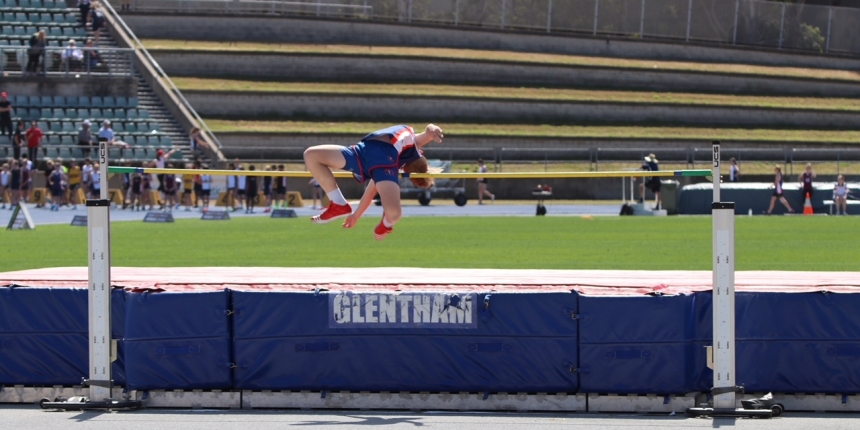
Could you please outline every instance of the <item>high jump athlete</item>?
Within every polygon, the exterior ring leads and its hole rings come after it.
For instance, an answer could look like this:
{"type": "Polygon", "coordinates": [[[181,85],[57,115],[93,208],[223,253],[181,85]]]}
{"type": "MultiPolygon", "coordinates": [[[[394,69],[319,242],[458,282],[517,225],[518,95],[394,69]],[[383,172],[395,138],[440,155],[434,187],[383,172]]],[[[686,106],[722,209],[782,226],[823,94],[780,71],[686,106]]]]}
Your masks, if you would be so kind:
{"type": "MultiPolygon", "coordinates": [[[[426,173],[428,169],[427,161],[422,155],[420,149],[432,141],[441,142],[444,136],[442,129],[433,124],[428,124],[423,133],[415,134],[413,128],[405,125],[399,125],[376,131],[365,136],[358,144],[348,147],[336,145],[321,145],[308,148],[304,153],[304,159],[308,169],[329,197],[330,203],[323,213],[311,218],[314,223],[323,224],[352,215],[352,208],[345,199],[337,185],[332,169],[342,169],[352,172],[356,180],[362,183],[369,181],[356,216],[350,217],[344,224],[344,228],[351,228],[378,192],[384,212],[382,219],[374,230],[374,235],[377,240],[381,240],[392,231],[392,227],[401,217],[399,174],[401,168],[408,173],[426,173]]],[[[411,182],[419,188],[430,188],[434,182],[429,179],[410,178],[411,182]]]]}

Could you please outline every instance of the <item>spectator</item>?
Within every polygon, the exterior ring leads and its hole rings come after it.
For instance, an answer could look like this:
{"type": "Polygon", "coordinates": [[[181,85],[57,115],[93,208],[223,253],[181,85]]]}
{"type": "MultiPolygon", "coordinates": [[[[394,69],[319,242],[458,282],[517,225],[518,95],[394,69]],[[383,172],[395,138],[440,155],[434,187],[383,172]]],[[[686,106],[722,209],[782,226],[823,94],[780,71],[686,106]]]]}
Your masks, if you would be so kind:
{"type": "MultiPolygon", "coordinates": [[[[208,212],[209,202],[211,190],[211,185],[212,179],[210,175],[206,174],[200,175],[201,193],[201,198],[202,212],[208,212]]],[[[205,166],[204,169],[208,169],[208,166],[205,166]]]]}
{"type": "Polygon", "coordinates": [[[9,209],[12,210],[17,204],[20,199],[21,181],[21,172],[20,165],[18,160],[12,159],[9,174],[9,187],[11,191],[11,200],[10,198],[11,205],[9,209]]]}
{"type": "MultiPolygon", "coordinates": [[[[488,182],[486,178],[478,178],[478,195],[479,205],[483,205],[483,198],[485,195],[491,198],[493,202],[495,198],[494,194],[490,193],[487,188],[488,182]]],[[[478,173],[487,173],[488,170],[482,158],[478,158],[478,173]]]]}
{"type": "Polygon", "coordinates": [[[98,135],[98,142],[107,142],[107,145],[110,146],[114,144],[115,135],[111,127],[111,120],[104,120],[102,128],[98,132],[97,137],[98,135]]]}
{"type": "Polygon", "coordinates": [[[105,28],[106,22],[106,18],[104,12],[101,7],[100,3],[97,2],[92,4],[89,13],[89,21],[90,21],[95,40],[95,44],[98,44],[100,39],[100,29],[105,28]]]}
{"type": "MultiPolygon", "coordinates": [[[[241,209],[246,208],[245,198],[246,194],[247,176],[243,175],[239,175],[237,178],[236,194],[238,203],[238,208],[237,210],[241,209]]],[[[240,171],[245,170],[243,166],[240,165],[235,169],[240,171]]]]}
{"type": "Polygon", "coordinates": [[[70,39],[66,48],[62,51],[61,58],[65,62],[66,71],[75,70],[80,70],[83,63],[84,56],[82,51],[76,47],[76,42],[74,39],[70,39]]]}
{"type": "MultiPolygon", "coordinates": [[[[54,162],[49,159],[45,159],[45,167],[43,171],[44,178],[46,182],[46,187],[49,194],[51,190],[49,181],[50,177],[55,170],[54,162]]],[[[49,199],[47,195],[45,200],[51,200],[53,211],[53,204],[54,202],[52,193],[49,199]]],[[[40,208],[44,207],[44,204],[37,202],[36,208],[40,208]]]]}
{"type": "Polygon", "coordinates": [[[201,130],[197,127],[193,127],[189,133],[190,147],[192,153],[196,156],[202,156],[202,149],[209,146],[207,142],[200,136],[201,130]]]}
{"type": "Polygon", "coordinates": [[[90,188],[91,194],[91,199],[100,199],[101,191],[101,184],[100,177],[101,179],[100,164],[98,163],[93,163],[92,167],[90,188]]]}
{"type": "Polygon", "coordinates": [[[133,211],[134,210],[140,211],[142,202],[141,199],[143,189],[142,186],[142,173],[133,173],[130,179],[130,190],[129,203],[133,211]]]}
{"type": "Polygon", "coordinates": [[[845,176],[840,174],[834,187],[833,196],[836,208],[836,215],[847,215],[847,198],[849,194],[849,190],[845,181],[845,176]],[[842,212],[840,214],[840,207],[842,208],[842,212]]]}
{"type": "MultiPolygon", "coordinates": [[[[236,200],[236,192],[237,176],[226,176],[226,192],[225,209],[226,211],[226,206],[230,206],[232,211],[236,210],[235,204],[236,200]]],[[[228,163],[228,170],[236,170],[235,163],[228,163]]]]}
{"type": "MultiPolygon", "coordinates": [[[[130,201],[131,185],[131,174],[128,172],[126,172],[121,175],[122,181],[122,194],[123,198],[122,209],[125,210],[128,206],[128,202],[130,201]]],[[[124,164],[125,167],[131,167],[130,161],[125,161],[124,164]]]]}
{"type": "MultiPolygon", "coordinates": [[[[186,206],[185,211],[191,211],[192,195],[195,183],[194,180],[194,175],[190,174],[183,174],[182,182],[183,184],[183,202],[186,206]]],[[[187,169],[193,168],[190,165],[186,164],[185,167],[187,169]]]]}
{"type": "MultiPolygon", "coordinates": [[[[194,177],[194,191],[195,195],[194,206],[195,210],[198,206],[198,200],[202,200],[202,191],[203,193],[202,184],[202,175],[196,174],[194,177]]],[[[203,169],[199,161],[195,161],[193,167],[195,169],[203,169]]]]}
{"type": "Polygon", "coordinates": [[[91,129],[91,122],[88,120],[84,120],[78,133],[78,144],[81,148],[82,157],[89,158],[94,142],[93,141],[91,129]]]}
{"type": "Polygon", "coordinates": [[[769,208],[766,213],[766,215],[771,215],[776,203],[777,199],[785,206],[790,213],[794,213],[794,211],[784,196],[783,183],[781,168],[777,165],[774,169],[774,173],[775,175],[773,184],[770,187],[774,189],[769,208]]]}
{"type": "Polygon", "coordinates": [[[78,7],[80,11],[81,24],[84,28],[90,15],[91,4],[91,0],[78,0],[78,7]]]}
{"type": "Polygon", "coordinates": [[[18,123],[17,128],[13,137],[13,158],[17,160],[21,158],[21,148],[25,145],[26,139],[26,125],[23,120],[19,120],[18,123]]]}
{"type": "Polygon", "coordinates": [[[730,166],[730,173],[729,178],[730,182],[737,182],[739,181],[740,171],[738,164],[735,158],[732,157],[730,160],[731,165],[730,166]]]}
{"type": "MultiPolygon", "coordinates": [[[[258,176],[247,176],[246,189],[245,188],[247,198],[246,213],[254,213],[254,208],[255,204],[259,202],[258,187],[258,176]]],[[[249,165],[249,171],[253,172],[257,168],[253,165],[249,165]]]]}
{"type": "Polygon", "coordinates": [[[85,188],[85,194],[87,195],[91,193],[91,188],[93,167],[90,159],[86,158],[83,165],[82,170],[82,184],[85,188]]]}
{"type": "Polygon", "coordinates": [[[12,140],[13,130],[12,117],[12,113],[13,107],[11,103],[7,98],[7,92],[0,92],[0,135],[4,134],[8,135],[11,144],[12,140]]]}
{"type": "MultiPolygon", "coordinates": [[[[284,208],[284,204],[285,198],[287,191],[287,178],[284,176],[279,176],[275,178],[275,207],[284,208]]],[[[278,171],[284,171],[285,169],[284,165],[280,164],[278,167],[278,171]]]]}
{"type": "Polygon", "coordinates": [[[26,167],[27,169],[31,170],[33,169],[33,165],[32,161],[30,161],[26,155],[22,155],[21,160],[21,166],[22,168],[26,167]]]}
{"type": "Polygon", "coordinates": [[[0,199],[2,199],[2,206],[0,209],[5,209],[8,202],[11,206],[11,198],[7,198],[7,195],[11,196],[10,187],[10,174],[9,170],[10,168],[9,163],[4,163],[0,168],[0,199]]]}
{"type": "MultiPolygon", "coordinates": [[[[165,200],[165,204],[162,208],[163,211],[166,206],[167,211],[172,211],[176,203],[177,179],[175,174],[169,173],[163,175],[163,183],[159,186],[162,188],[165,200]]],[[[172,163],[167,166],[171,169],[175,167],[172,163]]]]}
{"type": "Polygon", "coordinates": [[[317,209],[322,209],[323,207],[322,193],[322,189],[318,181],[313,177],[309,182],[312,188],[311,195],[312,193],[312,209],[316,210],[317,209]],[[318,207],[317,203],[318,199],[320,203],[318,207]]]}
{"type": "Polygon", "coordinates": [[[63,173],[61,164],[57,163],[53,168],[50,174],[46,176],[48,185],[51,195],[51,204],[50,211],[59,211],[65,189],[65,178],[63,173]]]}
{"type": "Polygon", "coordinates": [[[29,41],[28,56],[28,62],[26,68],[26,72],[36,74],[38,69],[40,57],[44,55],[47,44],[46,38],[44,30],[42,30],[33,34],[29,41]]]}
{"type": "Polygon", "coordinates": [[[22,159],[20,171],[20,199],[24,201],[25,203],[29,201],[29,192],[32,179],[32,170],[31,163],[23,157],[22,159]]]}
{"type": "MultiPolygon", "coordinates": [[[[165,168],[167,158],[177,151],[177,149],[173,149],[166,153],[161,149],[158,149],[156,153],[156,158],[149,163],[147,167],[152,167],[161,169],[165,168]]],[[[164,194],[164,187],[166,179],[164,174],[157,174],[156,176],[159,183],[157,190],[162,193],[165,201],[166,201],[166,194],[164,194]]],[[[160,209],[165,210],[164,205],[160,209]]],[[[175,174],[174,179],[175,181],[175,174]]],[[[175,196],[175,189],[174,194],[175,196]]]]}
{"type": "Polygon", "coordinates": [[[131,4],[131,0],[121,0],[121,11],[130,11],[131,4]]]}
{"type": "Polygon", "coordinates": [[[807,194],[811,200],[812,199],[813,189],[813,181],[816,177],[816,175],[812,168],[811,162],[806,164],[805,170],[803,174],[799,176],[798,180],[802,187],[802,198],[806,198],[807,194]]]}
{"type": "Polygon", "coordinates": [[[152,195],[151,190],[151,182],[152,178],[150,174],[144,173],[142,176],[142,187],[141,185],[142,204],[144,207],[149,206],[149,210],[153,209],[152,195]]]}
{"type": "MultiPolygon", "coordinates": [[[[272,192],[273,176],[264,176],[263,179],[263,193],[265,197],[265,207],[264,212],[267,213],[271,211],[272,199],[272,192]]],[[[264,171],[272,171],[274,166],[266,166],[264,171]]]]}
{"type": "Polygon", "coordinates": [[[99,66],[100,62],[100,55],[97,49],[96,49],[92,38],[88,38],[85,43],[84,57],[88,72],[91,71],[99,66]]]}
{"type": "Polygon", "coordinates": [[[26,135],[27,144],[28,150],[28,158],[34,165],[37,164],[38,150],[41,144],[42,139],[44,135],[37,125],[37,121],[32,121],[30,129],[27,130],[26,135]]]}
{"type": "MultiPolygon", "coordinates": [[[[646,185],[654,194],[657,204],[654,210],[659,210],[661,206],[661,182],[659,177],[645,177],[639,186],[640,202],[644,203],[646,185]]],[[[641,170],[648,171],[659,171],[658,161],[653,153],[652,153],[645,157],[644,162],[641,167],[641,170]]]]}
{"type": "Polygon", "coordinates": [[[80,186],[82,177],[82,171],[81,167],[82,163],[76,164],[73,163],[68,173],[68,183],[70,194],[70,198],[72,205],[72,209],[76,211],[77,204],[82,204],[85,202],[80,202],[78,198],[78,190],[80,186]]]}

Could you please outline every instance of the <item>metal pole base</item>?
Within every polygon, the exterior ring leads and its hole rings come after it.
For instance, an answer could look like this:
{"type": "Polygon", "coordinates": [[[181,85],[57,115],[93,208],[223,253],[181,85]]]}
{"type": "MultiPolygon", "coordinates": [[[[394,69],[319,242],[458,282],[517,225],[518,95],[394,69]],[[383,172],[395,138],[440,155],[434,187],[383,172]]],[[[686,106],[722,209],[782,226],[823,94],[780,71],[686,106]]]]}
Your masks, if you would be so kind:
{"type": "Polygon", "coordinates": [[[686,410],[688,416],[697,417],[709,416],[715,418],[721,418],[725,417],[732,418],[770,418],[778,416],[782,413],[782,408],[780,405],[776,405],[771,409],[745,409],[741,408],[731,409],[699,408],[690,408],[686,410]],[[776,408],[779,408],[779,412],[775,411],[776,408]]]}
{"type": "Polygon", "coordinates": [[[138,400],[116,400],[108,399],[101,401],[89,401],[87,397],[80,396],[78,397],[71,397],[67,399],[59,398],[52,401],[46,398],[39,401],[39,406],[43,409],[72,411],[95,410],[107,411],[124,410],[133,410],[142,408],[142,402],[138,400]]]}

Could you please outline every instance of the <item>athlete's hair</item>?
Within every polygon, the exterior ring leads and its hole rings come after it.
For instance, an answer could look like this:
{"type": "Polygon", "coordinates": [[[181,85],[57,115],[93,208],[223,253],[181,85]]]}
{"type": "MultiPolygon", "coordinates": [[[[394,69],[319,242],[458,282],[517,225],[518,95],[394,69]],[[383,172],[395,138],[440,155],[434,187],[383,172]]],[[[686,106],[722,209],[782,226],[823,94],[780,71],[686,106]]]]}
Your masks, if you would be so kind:
{"type": "MultiPolygon", "coordinates": [[[[421,157],[403,166],[403,171],[406,173],[427,173],[429,169],[429,166],[426,158],[421,157]]],[[[412,184],[419,188],[427,189],[433,186],[434,182],[432,178],[415,178],[409,177],[412,184]]]]}

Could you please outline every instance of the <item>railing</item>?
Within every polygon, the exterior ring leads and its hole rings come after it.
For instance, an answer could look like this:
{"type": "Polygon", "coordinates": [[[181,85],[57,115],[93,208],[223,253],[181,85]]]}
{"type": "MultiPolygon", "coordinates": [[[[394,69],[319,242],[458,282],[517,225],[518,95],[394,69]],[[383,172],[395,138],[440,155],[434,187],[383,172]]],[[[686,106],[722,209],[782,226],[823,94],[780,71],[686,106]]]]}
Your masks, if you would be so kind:
{"type": "Polygon", "coordinates": [[[63,59],[63,53],[67,48],[47,47],[39,58],[34,71],[28,71],[29,56],[27,47],[12,47],[2,46],[0,50],[0,74],[7,76],[21,75],[26,76],[54,76],[61,75],[65,76],[76,75],[116,77],[114,76],[130,76],[134,75],[133,49],[121,48],[76,48],[81,54],[81,60],[69,59],[63,59]],[[97,56],[93,56],[90,52],[96,52],[97,56]]]}
{"type": "Polygon", "coordinates": [[[133,48],[140,52],[157,73],[157,78],[161,79],[167,84],[168,88],[180,101],[184,107],[192,116],[195,121],[211,142],[217,145],[218,149],[222,148],[222,144],[173,82],[151,55],[140,41],[127,25],[121,17],[115,10],[109,2],[106,1],[101,4],[106,8],[128,37],[132,40],[133,48]]]}
{"type": "MultiPolygon", "coordinates": [[[[712,164],[712,149],[684,147],[670,148],[663,147],[655,148],[636,147],[622,148],[525,148],[459,147],[439,146],[426,149],[426,157],[460,162],[472,161],[482,158],[502,169],[505,164],[530,163],[543,163],[545,168],[552,164],[576,162],[587,163],[590,169],[600,170],[600,163],[640,162],[651,153],[655,153],[662,162],[686,166],[687,169],[695,169],[712,164]]],[[[776,146],[772,148],[747,148],[723,149],[724,158],[734,157],[741,162],[772,162],[782,164],[787,168],[783,171],[792,173],[794,163],[819,162],[835,162],[839,172],[842,163],[853,164],[860,160],[860,149],[808,149],[776,146]]],[[[302,162],[301,157],[302,148],[275,146],[235,146],[230,148],[230,158],[237,157],[246,162],[272,163],[277,162],[302,162]]]]}
{"type": "Polygon", "coordinates": [[[854,8],[821,6],[762,0],[324,0],[301,2],[214,0],[135,0],[134,10],[203,13],[274,13],[323,16],[346,19],[384,20],[505,29],[520,29],[546,32],[577,33],[663,39],[688,42],[692,41],[810,51],[860,54],[860,9],[854,8]]]}
{"type": "Polygon", "coordinates": [[[362,4],[346,4],[342,2],[312,1],[245,0],[133,0],[132,9],[140,11],[158,11],[173,10],[181,12],[206,13],[263,14],[307,15],[321,17],[353,18],[374,19],[374,13],[373,6],[362,4]]]}

